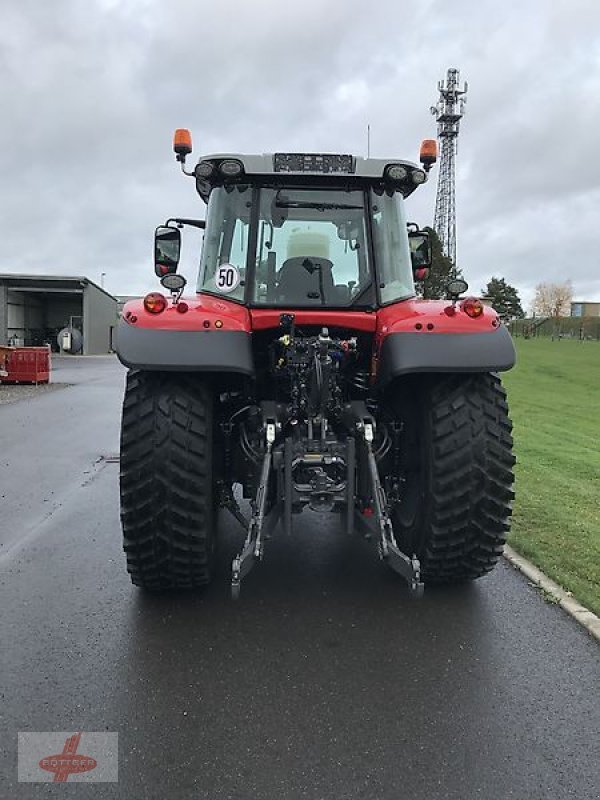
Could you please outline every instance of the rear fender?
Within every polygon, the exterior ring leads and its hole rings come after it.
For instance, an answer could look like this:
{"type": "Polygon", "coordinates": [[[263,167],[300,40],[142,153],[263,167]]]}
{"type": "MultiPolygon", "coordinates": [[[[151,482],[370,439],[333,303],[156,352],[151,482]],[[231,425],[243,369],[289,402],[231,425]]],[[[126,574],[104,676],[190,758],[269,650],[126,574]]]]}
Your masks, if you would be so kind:
{"type": "Polygon", "coordinates": [[[377,364],[377,384],[379,389],[384,390],[396,377],[414,373],[459,373],[496,372],[509,370],[514,366],[516,359],[514,344],[508,331],[503,325],[492,331],[465,333],[445,333],[435,334],[420,332],[403,332],[391,333],[383,338],[380,346],[377,364]]]}
{"type": "Polygon", "coordinates": [[[117,356],[126,367],[146,370],[208,372],[232,372],[250,376],[255,375],[249,334],[241,331],[176,331],[136,328],[121,320],[117,330],[117,356]]]}
{"type": "Polygon", "coordinates": [[[184,301],[188,309],[185,313],[179,313],[175,306],[170,305],[166,311],[158,315],[152,315],[146,312],[141,301],[134,301],[126,305],[117,329],[116,342],[116,352],[121,362],[127,367],[153,371],[171,371],[233,373],[251,377],[255,373],[251,344],[251,336],[247,310],[233,304],[202,297],[184,301]]]}

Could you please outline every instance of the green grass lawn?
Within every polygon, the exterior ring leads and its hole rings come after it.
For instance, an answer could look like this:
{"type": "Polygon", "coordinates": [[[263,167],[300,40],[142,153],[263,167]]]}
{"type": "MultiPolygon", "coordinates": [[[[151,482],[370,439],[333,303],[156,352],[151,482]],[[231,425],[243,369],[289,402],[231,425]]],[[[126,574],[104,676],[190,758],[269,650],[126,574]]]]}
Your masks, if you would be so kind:
{"type": "Polygon", "coordinates": [[[517,458],[514,515],[509,543],[575,596],[581,602],[600,615],[600,342],[556,341],[541,338],[532,340],[517,339],[518,363],[514,370],[503,375],[514,426],[515,450],[517,458]]]}

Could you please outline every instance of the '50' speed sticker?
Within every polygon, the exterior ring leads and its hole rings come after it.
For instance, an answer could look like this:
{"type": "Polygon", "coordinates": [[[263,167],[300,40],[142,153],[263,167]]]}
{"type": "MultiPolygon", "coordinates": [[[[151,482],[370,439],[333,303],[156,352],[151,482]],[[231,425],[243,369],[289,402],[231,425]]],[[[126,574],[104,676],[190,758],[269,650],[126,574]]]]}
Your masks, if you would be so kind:
{"type": "Polygon", "coordinates": [[[240,282],[240,272],[238,268],[228,263],[218,266],[215,276],[215,284],[218,291],[224,293],[231,293],[237,288],[240,282]]]}

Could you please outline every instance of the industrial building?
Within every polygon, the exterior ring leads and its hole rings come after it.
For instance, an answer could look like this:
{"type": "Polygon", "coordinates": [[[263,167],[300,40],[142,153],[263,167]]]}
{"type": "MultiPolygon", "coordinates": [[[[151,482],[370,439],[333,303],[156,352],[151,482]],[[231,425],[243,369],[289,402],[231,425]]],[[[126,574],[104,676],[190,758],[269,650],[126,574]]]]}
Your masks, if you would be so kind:
{"type": "Polygon", "coordinates": [[[118,305],[118,310],[120,316],[126,303],[130,301],[140,299],[140,295],[117,295],[116,298],[118,305]]]}
{"type": "Polygon", "coordinates": [[[0,345],[37,346],[48,344],[56,351],[60,349],[59,334],[64,331],[73,332],[72,337],[60,337],[61,343],[71,339],[76,345],[72,349],[85,355],[110,353],[113,348],[113,338],[118,319],[118,306],[116,298],[85,277],[41,275],[0,274],[0,345]]]}
{"type": "Polygon", "coordinates": [[[600,317],[600,302],[579,301],[571,302],[570,317],[600,317]]]}

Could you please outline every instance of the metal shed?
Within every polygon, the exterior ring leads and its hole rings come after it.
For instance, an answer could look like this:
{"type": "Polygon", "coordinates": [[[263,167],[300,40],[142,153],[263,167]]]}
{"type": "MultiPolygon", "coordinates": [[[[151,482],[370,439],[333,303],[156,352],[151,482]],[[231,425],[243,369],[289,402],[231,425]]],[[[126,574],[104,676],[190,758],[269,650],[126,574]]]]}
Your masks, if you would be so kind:
{"type": "Polygon", "coordinates": [[[82,353],[86,355],[109,353],[112,349],[112,337],[118,318],[118,306],[116,298],[84,276],[76,276],[0,274],[0,345],[35,346],[50,344],[54,350],[58,349],[57,337],[60,331],[70,327],[81,333],[83,338],[82,353]]]}

